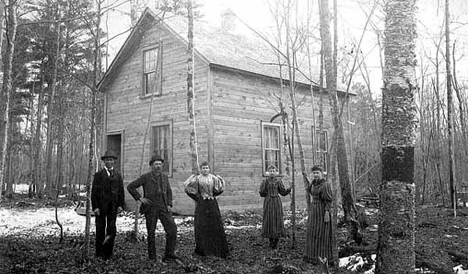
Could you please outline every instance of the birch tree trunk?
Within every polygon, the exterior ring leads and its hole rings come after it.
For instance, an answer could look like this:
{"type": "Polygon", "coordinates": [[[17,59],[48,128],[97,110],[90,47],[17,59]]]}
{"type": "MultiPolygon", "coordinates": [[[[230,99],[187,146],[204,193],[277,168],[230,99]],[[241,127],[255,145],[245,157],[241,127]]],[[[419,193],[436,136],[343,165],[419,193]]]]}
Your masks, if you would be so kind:
{"type": "Polygon", "coordinates": [[[7,17],[8,19],[6,33],[6,41],[7,43],[5,53],[3,60],[4,61],[3,76],[3,82],[0,99],[0,133],[1,131],[0,140],[1,149],[0,154],[0,202],[2,198],[1,192],[4,187],[4,178],[5,170],[9,128],[10,99],[12,92],[12,78],[11,80],[13,56],[15,45],[15,41],[17,25],[17,4],[15,0],[9,0],[7,7],[7,17]]]}
{"type": "Polygon", "coordinates": [[[192,0],[189,0],[187,4],[188,16],[188,44],[187,75],[187,106],[188,116],[190,127],[190,154],[193,174],[198,174],[199,168],[198,149],[196,129],[195,108],[194,110],[195,102],[194,79],[194,55],[193,32],[193,23],[194,19],[193,8],[192,0]]]}
{"type": "Polygon", "coordinates": [[[380,188],[380,213],[379,234],[376,267],[376,274],[385,273],[414,273],[415,263],[415,233],[414,229],[415,213],[414,155],[416,137],[415,130],[417,122],[416,117],[415,93],[417,83],[415,77],[416,56],[415,52],[416,26],[416,0],[388,0],[385,5],[385,62],[383,79],[384,81],[382,103],[382,133],[381,137],[382,155],[382,180],[380,188]]]}
{"type": "Polygon", "coordinates": [[[336,158],[338,166],[338,175],[340,184],[342,199],[342,205],[349,235],[356,243],[360,244],[362,240],[362,234],[360,231],[360,226],[357,220],[356,215],[355,199],[349,176],[347,153],[343,127],[337,100],[337,86],[336,69],[334,66],[334,58],[331,51],[332,47],[330,25],[329,5],[328,0],[320,0],[320,33],[323,45],[324,64],[326,83],[326,87],[328,94],[331,108],[335,142],[336,146],[336,158]]]}
{"type": "Polygon", "coordinates": [[[454,214],[456,217],[456,185],[454,181],[454,169],[453,171],[454,163],[453,136],[453,116],[452,109],[453,105],[452,101],[452,79],[451,62],[450,39],[450,11],[449,0],[445,0],[445,28],[446,48],[445,57],[446,73],[447,81],[446,79],[447,91],[447,124],[448,152],[449,156],[448,163],[449,181],[450,197],[451,205],[454,210],[454,214]]]}

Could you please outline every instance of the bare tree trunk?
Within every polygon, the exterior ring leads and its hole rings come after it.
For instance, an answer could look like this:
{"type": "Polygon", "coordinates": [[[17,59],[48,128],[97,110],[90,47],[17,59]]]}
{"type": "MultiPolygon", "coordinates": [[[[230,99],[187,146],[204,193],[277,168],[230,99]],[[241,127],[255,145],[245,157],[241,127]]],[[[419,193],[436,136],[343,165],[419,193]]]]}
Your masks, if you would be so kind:
{"type": "MultiPolygon", "coordinates": [[[[286,162],[286,168],[285,168],[287,176],[294,176],[291,170],[294,170],[293,163],[292,159],[294,155],[288,131],[289,127],[289,123],[286,111],[283,102],[279,100],[280,111],[282,119],[284,147],[286,162]]],[[[291,196],[291,201],[290,206],[291,210],[292,236],[292,248],[295,249],[296,247],[296,191],[295,180],[292,180],[291,189],[292,187],[291,196]]],[[[281,84],[281,89],[283,88],[281,84]]]]}
{"type": "Polygon", "coordinates": [[[93,33],[94,31],[94,53],[93,70],[91,92],[91,112],[89,134],[89,148],[88,171],[86,183],[86,212],[85,235],[86,246],[84,256],[87,260],[90,255],[90,235],[91,213],[91,192],[92,176],[94,172],[94,158],[95,134],[96,124],[95,120],[96,114],[96,105],[97,89],[100,59],[100,33],[101,11],[101,0],[96,0],[97,5],[95,23],[93,33]]]}
{"type": "Polygon", "coordinates": [[[190,127],[190,154],[193,174],[199,174],[198,146],[197,141],[196,121],[195,114],[195,101],[194,78],[194,60],[193,29],[193,21],[194,17],[193,12],[192,0],[189,0],[187,4],[188,14],[188,44],[187,75],[187,108],[190,127]]]}
{"type": "Polygon", "coordinates": [[[323,44],[324,64],[327,90],[331,107],[333,125],[334,127],[334,136],[336,139],[336,146],[338,169],[338,173],[341,191],[344,214],[345,220],[347,224],[348,233],[356,243],[360,244],[362,240],[362,234],[360,230],[360,226],[356,218],[357,214],[355,204],[355,198],[351,186],[349,175],[346,145],[344,138],[344,132],[337,101],[336,76],[336,70],[333,64],[334,64],[333,57],[331,52],[332,46],[330,31],[330,20],[328,0],[320,0],[321,9],[320,32],[323,44]]]}
{"type": "Polygon", "coordinates": [[[55,61],[54,67],[53,84],[56,91],[57,99],[56,97],[57,102],[56,102],[58,118],[57,121],[58,122],[57,127],[57,145],[56,166],[56,170],[57,176],[55,182],[55,219],[58,226],[60,230],[60,236],[59,243],[62,243],[63,239],[63,226],[60,221],[58,217],[58,200],[61,188],[63,184],[63,164],[62,160],[63,156],[64,123],[64,106],[63,108],[64,100],[63,95],[64,97],[63,89],[59,87],[58,74],[58,68],[60,59],[61,45],[60,41],[61,33],[61,7],[58,2],[56,5],[56,21],[55,25],[57,38],[56,44],[55,61]]]}
{"type": "Polygon", "coordinates": [[[453,169],[454,163],[453,138],[453,131],[452,96],[452,78],[451,63],[450,40],[450,15],[449,0],[445,0],[445,22],[446,54],[445,62],[446,66],[446,74],[447,78],[446,82],[447,86],[447,125],[448,151],[449,157],[448,161],[449,181],[450,195],[451,205],[454,211],[454,216],[456,216],[456,186],[454,180],[454,173],[453,169]]]}
{"type": "MultiPolygon", "coordinates": [[[[467,145],[468,139],[465,117],[465,111],[466,107],[464,107],[465,102],[459,88],[456,72],[455,48],[455,43],[454,43],[452,51],[453,71],[453,78],[454,90],[455,90],[458,101],[459,117],[460,122],[460,126],[462,133],[462,140],[461,142],[463,146],[463,153],[464,159],[461,160],[461,162],[465,162],[468,155],[468,143],[467,145]]],[[[466,174],[462,173],[461,183],[462,182],[464,182],[466,174]]]]}
{"type": "MultiPolygon", "coordinates": [[[[285,57],[288,70],[289,84],[289,94],[291,102],[292,120],[291,147],[290,151],[292,162],[292,180],[291,185],[293,202],[292,200],[291,207],[294,218],[296,214],[295,210],[296,180],[295,176],[296,174],[295,148],[295,144],[297,144],[300,162],[304,188],[307,189],[307,182],[304,150],[302,144],[297,114],[296,92],[295,71],[296,60],[295,57],[296,51],[294,42],[291,33],[290,22],[291,18],[289,15],[290,6],[288,2],[287,11],[287,17],[285,21],[286,31],[286,52],[285,57]]],[[[296,248],[296,245],[295,232],[292,244],[292,249],[296,248]]],[[[309,204],[310,198],[308,194],[307,194],[306,198],[309,204]]],[[[295,219],[294,222],[295,226],[295,219]]]]}
{"type": "MultiPolygon", "coordinates": [[[[4,34],[5,20],[5,0],[0,0],[0,49],[3,49],[4,34]]],[[[0,63],[2,59],[3,61],[3,55],[2,57],[0,53],[0,63]]]]}
{"type": "MultiPolygon", "coordinates": [[[[291,247],[294,249],[296,245],[296,191],[294,169],[294,150],[292,145],[294,142],[294,130],[291,136],[289,132],[290,126],[286,107],[284,103],[283,96],[285,94],[284,87],[286,86],[285,81],[283,76],[282,55],[279,50],[281,46],[281,39],[277,39],[277,44],[274,51],[277,58],[279,74],[280,76],[280,95],[276,96],[278,101],[278,105],[280,110],[279,113],[274,116],[270,119],[271,124],[279,116],[281,116],[283,131],[283,148],[286,162],[285,163],[285,173],[292,178],[291,185],[291,200],[290,204],[291,214],[292,243],[291,247]]],[[[279,20],[275,20],[277,33],[278,37],[281,37],[281,24],[279,20]]],[[[310,198],[307,194],[307,199],[310,204],[310,198]]]]}
{"type": "Polygon", "coordinates": [[[414,94],[417,88],[415,73],[416,56],[415,52],[416,28],[416,0],[388,0],[385,5],[386,18],[385,23],[385,67],[382,103],[382,135],[381,139],[382,151],[382,181],[380,191],[380,215],[378,247],[375,273],[414,273],[415,263],[415,195],[414,172],[414,152],[416,140],[416,107],[414,94]]]}
{"type": "Polygon", "coordinates": [[[8,20],[6,32],[7,44],[4,57],[3,82],[0,99],[0,133],[1,131],[0,140],[0,188],[0,202],[2,198],[1,192],[4,187],[4,177],[6,162],[6,157],[8,144],[9,122],[10,100],[12,92],[12,78],[11,80],[13,56],[15,46],[15,42],[17,23],[17,16],[16,14],[17,4],[15,0],[9,0],[7,7],[7,14],[8,20]]]}
{"type": "Polygon", "coordinates": [[[40,158],[41,146],[41,141],[42,115],[44,99],[44,92],[43,85],[44,77],[42,73],[40,84],[41,86],[39,89],[39,94],[37,106],[36,123],[35,133],[34,133],[32,149],[33,153],[33,165],[32,185],[30,188],[31,193],[30,196],[36,196],[41,199],[43,194],[43,185],[41,182],[41,164],[42,162],[40,158]]]}
{"type": "MultiPolygon", "coordinates": [[[[55,25],[56,31],[56,41],[55,48],[56,52],[54,58],[54,66],[51,87],[50,86],[49,100],[47,110],[47,130],[46,153],[46,187],[48,195],[52,195],[53,183],[57,181],[52,179],[52,173],[53,161],[52,157],[54,144],[53,145],[54,127],[54,122],[56,115],[55,111],[56,109],[56,99],[57,83],[58,71],[60,47],[60,24],[57,17],[57,21],[55,25]]],[[[57,14],[59,13],[57,5],[57,14]]]]}
{"type": "MultiPolygon", "coordinates": [[[[56,222],[59,227],[60,231],[60,238],[59,243],[62,243],[63,239],[63,227],[58,217],[58,198],[62,188],[63,184],[63,153],[64,131],[64,109],[63,105],[64,103],[63,92],[63,88],[58,88],[57,98],[58,100],[58,125],[57,148],[57,176],[56,185],[55,208],[55,216],[56,222]]],[[[57,48],[57,59],[60,52],[57,48]]]]}
{"type": "MultiPolygon", "coordinates": [[[[333,191],[333,203],[332,201],[333,209],[333,217],[331,221],[332,233],[332,239],[333,259],[334,265],[339,265],[338,247],[337,232],[336,234],[337,228],[338,212],[337,191],[333,191]]],[[[334,81],[336,84],[337,80],[337,69],[338,37],[338,29],[337,1],[333,0],[333,12],[334,16],[333,17],[334,27],[333,31],[334,35],[333,47],[333,61],[334,81]]],[[[353,194],[354,196],[354,188],[352,188],[353,194]]],[[[349,111],[347,115],[350,115],[349,111]]],[[[350,144],[352,139],[350,138],[350,144]]],[[[354,200],[353,203],[354,206],[354,200]]],[[[349,101],[348,104],[349,106],[349,101]]]]}

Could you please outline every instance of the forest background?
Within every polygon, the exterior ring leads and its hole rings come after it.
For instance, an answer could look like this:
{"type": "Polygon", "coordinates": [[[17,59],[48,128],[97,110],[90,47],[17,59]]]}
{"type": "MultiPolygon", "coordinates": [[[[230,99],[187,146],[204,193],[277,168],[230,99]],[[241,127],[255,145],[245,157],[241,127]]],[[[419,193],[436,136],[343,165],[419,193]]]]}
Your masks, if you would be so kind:
{"type": "MultiPolygon", "coordinates": [[[[60,193],[74,200],[85,185],[88,195],[91,177],[98,167],[102,144],[103,95],[97,91],[98,84],[106,68],[145,6],[149,6],[159,14],[171,13],[186,14],[184,1],[141,1],[107,0],[87,1],[9,0],[0,2],[2,36],[0,41],[3,81],[0,102],[0,178],[1,200],[14,197],[15,185],[28,184],[30,197],[45,198],[57,198],[60,193]],[[129,25],[122,24],[122,18],[128,18],[129,25]]],[[[416,17],[418,36],[411,48],[416,53],[417,61],[412,68],[416,77],[414,99],[415,114],[414,121],[418,126],[409,146],[414,146],[414,175],[416,204],[439,203],[452,206],[457,193],[465,193],[467,174],[464,164],[468,157],[466,124],[467,106],[466,44],[467,4],[463,1],[431,1],[420,1],[416,17]],[[452,15],[448,18],[446,11],[450,2],[452,15]],[[448,32],[453,37],[447,40],[448,32]]],[[[351,0],[338,4],[335,18],[341,23],[335,28],[339,43],[334,45],[338,88],[354,94],[347,106],[349,115],[341,118],[349,132],[344,141],[348,149],[347,155],[340,154],[340,145],[331,148],[330,157],[349,158],[349,181],[358,196],[377,193],[382,181],[382,118],[382,101],[380,89],[383,85],[385,5],[387,1],[351,0]]],[[[326,59],[326,48],[320,49],[320,44],[324,43],[323,27],[318,5],[310,1],[272,1],[236,1],[236,5],[226,1],[218,2],[220,11],[230,7],[244,23],[239,34],[246,35],[247,29],[269,41],[287,41],[280,47],[293,53],[306,51],[313,60],[326,59]],[[280,17],[295,24],[281,25],[287,27],[285,32],[275,30],[271,26],[279,23],[280,17]],[[241,11],[254,11],[261,23],[250,21],[248,14],[241,11]],[[302,42],[287,44],[292,34],[302,42]],[[297,36],[306,30],[307,36],[297,36]]],[[[215,20],[208,0],[204,9],[203,3],[195,3],[196,17],[202,20],[215,20]]],[[[398,111],[398,106],[393,105],[392,109],[398,111]]]]}
{"type": "MultiPolygon", "coordinates": [[[[2,111],[6,108],[6,95],[9,95],[8,136],[4,152],[0,151],[5,158],[1,183],[3,197],[10,197],[14,191],[14,185],[19,183],[37,185],[34,195],[53,196],[57,187],[72,197],[86,183],[90,166],[94,171],[98,166],[102,140],[103,95],[98,93],[93,96],[97,83],[146,5],[156,10],[163,8],[167,11],[184,13],[181,1],[62,1],[12,1],[17,13],[17,32],[11,66],[11,82],[4,81],[4,85],[11,84],[11,88],[2,90],[2,111]],[[96,126],[92,148],[93,164],[89,166],[90,138],[89,130],[93,121],[96,126]],[[100,33],[96,32],[97,2],[100,7],[100,33]],[[93,98],[97,99],[96,106],[92,107],[93,98]],[[100,51],[92,51],[97,44],[100,51]],[[92,109],[97,112],[92,120],[92,109]]],[[[383,1],[355,0],[338,4],[338,88],[357,94],[348,106],[351,111],[345,125],[351,133],[345,140],[348,147],[351,180],[360,193],[378,190],[380,179],[381,96],[383,57],[383,30],[384,26],[383,1]]],[[[442,1],[420,1],[417,14],[418,30],[417,48],[418,60],[416,72],[419,88],[417,92],[418,126],[415,160],[415,178],[418,203],[426,200],[446,202],[449,198],[448,134],[444,32],[445,27],[442,1]]],[[[468,175],[464,164],[468,157],[467,136],[465,122],[467,113],[466,32],[468,4],[464,1],[452,1],[451,22],[454,95],[453,112],[454,176],[458,191],[464,191],[468,175]]],[[[196,10],[199,19],[219,25],[221,11],[230,8],[244,24],[238,24],[239,35],[256,35],[251,29],[274,40],[274,1],[210,1],[197,3],[196,10]]],[[[296,21],[307,20],[311,26],[310,44],[320,44],[318,25],[318,5],[312,1],[299,1],[291,12],[296,21]]],[[[9,36],[3,36],[2,43],[5,52],[9,36]]],[[[316,59],[321,57],[319,50],[312,53],[316,59]]],[[[6,132],[3,123],[0,132],[6,132]]]]}

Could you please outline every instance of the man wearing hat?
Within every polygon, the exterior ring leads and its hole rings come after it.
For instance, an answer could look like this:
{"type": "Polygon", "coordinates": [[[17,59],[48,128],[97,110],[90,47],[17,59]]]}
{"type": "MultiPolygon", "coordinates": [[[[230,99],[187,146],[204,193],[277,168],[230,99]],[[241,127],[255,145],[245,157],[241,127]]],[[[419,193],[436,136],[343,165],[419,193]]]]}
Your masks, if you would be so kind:
{"type": "Polygon", "coordinates": [[[121,212],[123,209],[125,201],[125,196],[122,176],[114,167],[114,163],[117,158],[113,152],[109,150],[100,158],[104,163],[104,167],[94,175],[91,198],[92,204],[92,209],[95,215],[96,233],[96,241],[95,245],[96,251],[96,256],[104,259],[108,259],[112,256],[113,252],[114,241],[116,236],[116,224],[117,214],[121,212]]]}
{"type": "Polygon", "coordinates": [[[177,234],[177,228],[172,215],[172,192],[167,175],[163,171],[164,159],[154,154],[149,163],[151,171],[141,176],[126,187],[128,191],[136,201],[141,201],[140,213],[145,214],[148,237],[148,254],[150,260],[156,260],[155,232],[158,218],[160,220],[166,233],[166,241],[165,254],[162,261],[179,259],[175,254],[175,250],[177,234]],[[142,185],[144,194],[143,198],[137,190],[142,185]]]}

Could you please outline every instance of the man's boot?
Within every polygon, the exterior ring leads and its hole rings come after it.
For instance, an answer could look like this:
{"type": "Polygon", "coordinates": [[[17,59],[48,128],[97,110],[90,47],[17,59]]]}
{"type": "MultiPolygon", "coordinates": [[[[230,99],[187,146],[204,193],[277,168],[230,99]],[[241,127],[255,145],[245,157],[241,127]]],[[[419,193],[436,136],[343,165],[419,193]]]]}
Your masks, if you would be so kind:
{"type": "Polygon", "coordinates": [[[156,252],[155,241],[152,241],[148,240],[148,251],[149,259],[152,260],[156,260],[157,256],[156,258],[156,252]]]}

